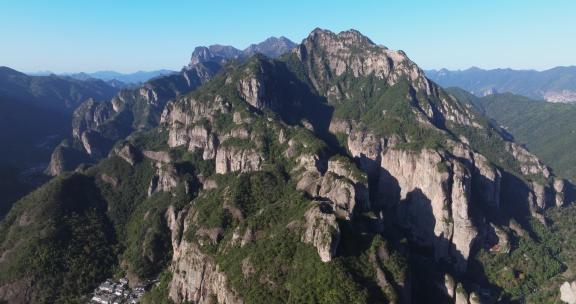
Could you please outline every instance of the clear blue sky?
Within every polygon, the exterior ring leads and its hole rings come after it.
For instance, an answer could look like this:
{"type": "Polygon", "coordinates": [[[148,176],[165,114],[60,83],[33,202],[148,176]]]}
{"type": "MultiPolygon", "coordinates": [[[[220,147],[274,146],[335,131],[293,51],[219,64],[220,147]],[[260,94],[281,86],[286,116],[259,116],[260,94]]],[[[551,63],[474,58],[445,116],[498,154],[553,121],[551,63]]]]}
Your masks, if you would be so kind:
{"type": "Polygon", "coordinates": [[[386,0],[348,1],[331,0],[233,1],[160,0],[156,1],[104,0],[0,0],[0,64],[28,72],[47,70],[58,72],[113,70],[125,72],[166,68],[179,69],[187,63],[194,46],[220,43],[242,48],[271,36],[285,36],[299,43],[314,28],[319,27],[337,31],[354,28],[362,32],[376,42],[394,49],[402,49],[423,68],[466,68],[473,66],[488,68],[505,67],[529,69],[544,69],[560,65],[576,65],[576,0],[436,0],[390,1],[386,0]]]}

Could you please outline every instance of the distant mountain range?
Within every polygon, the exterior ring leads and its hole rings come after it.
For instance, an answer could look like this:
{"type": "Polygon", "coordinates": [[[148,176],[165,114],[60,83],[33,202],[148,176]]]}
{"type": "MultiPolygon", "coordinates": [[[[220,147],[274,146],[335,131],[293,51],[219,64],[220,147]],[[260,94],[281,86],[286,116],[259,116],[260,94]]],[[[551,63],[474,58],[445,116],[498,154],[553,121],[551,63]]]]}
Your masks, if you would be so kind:
{"type": "Polygon", "coordinates": [[[508,92],[536,99],[543,99],[550,102],[576,102],[576,66],[571,66],[567,67],[556,67],[545,71],[500,69],[486,70],[474,67],[464,70],[451,71],[446,69],[426,71],[426,75],[432,80],[445,87],[459,87],[477,96],[484,96],[499,92],[503,93],[508,92]]]}
{"type": "Polygon", "coordinates": [[[109,85],[104,81],[97,79],[80,80],[69,77],[64,77],[55,75],[43,76],[30,76],[7,67],[0,67],[0,100],[4,101],[11,100],[14,104],[16,100],[21,104],[33,105],[48,109],[52,109],[61,112],[72,112],[78,104],[89,98],[93,98],[97,100],[108,99],[118,91],[109,85]]]}
{"type": "Polygon", "coordinates": [[[97,79],[104,80],[117,87],[121,87],[127,84],[136,84],[145,82],[153,78],[172,74],[177,72],[171,70],[161,69],[162,70],[148,71],[140,71],[132,73],[122,73],[114,71],[100,71],[89,73],[85,72],[77,73],[64,73],[58,74],[48,71],[44,71],[36,73],[29,73],[30,76],[48,76],[50,75],[65,76],[80,80],[97,79]]]}
{"type": "Polygon", "coordinates": [[[132,73],[126,73],[126,74],[113,71],[100,71],[92,73],[85,73],[65,74],[63,75],[82,80],[93,78],[99,79],[107,81],[114,80],[120,81],[127,84],[141,83],[157,77],[172,74],[177,72],[169,70],[161,69],[163,70],[147,71],[140,71],[132,73]]]}
{"type": "MultiPolygon", "coordinates": [[[[282,35],[281,37],[271,37],[260,43],[256,44],[252,44],[242,51],[232,46],[215,44],[207,47],[202,46],[196,48],[193,55],[191,65],[201,62],[212,61],[225,61],[231,59],[247,58],[257,53],[260,53],[270,58],[277,58],[298,45],[282,35]]],[[[154,78],[179,73],[176,71],[163,69],[151,71],[140,71],[132,73],[122,73],[114,71],[100,71],[89,73],[84,72],[78,73],[67,73],[55,74],[59,76],[65,76],[80,80],[97,79],[103,80],[113,87],[123,88],[146,82],[154,78]]],[[[44,71],[36,73],[30,73],[31,76],[48,76],[56,73],[48,71],[44,71]]]]}

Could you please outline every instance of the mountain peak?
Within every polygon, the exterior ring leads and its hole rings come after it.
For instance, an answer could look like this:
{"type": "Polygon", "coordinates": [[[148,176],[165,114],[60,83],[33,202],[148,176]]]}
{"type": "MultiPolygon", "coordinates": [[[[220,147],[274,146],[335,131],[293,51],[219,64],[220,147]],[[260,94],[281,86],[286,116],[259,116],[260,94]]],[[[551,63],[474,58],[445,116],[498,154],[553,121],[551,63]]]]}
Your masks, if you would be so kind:
{"type": "MultiPolygon", "coordinates": [[[[332,89],[332,80],[345,74],[349,74],[355,78],[369,76],[386,81],[389,85],[393,85],[403,80],[408,80],[416,88],[427,94],[432,94],[432,89],[422,70],[402,51],[391,50],[383,46],[374,44],[368,37],[353,29],[340,32],[336,34],[330,31],[317,28],[303,41],[298,50],[297,55],[299,59],[307,63],[309,71],[315,71],[310,73],[315,76],[313,80],[315,87],[321,91],[332,89]]],[[[338,93],[342,99],[343,95],[338,93]]]]}
{"type": "Polygon", "coordinates": [[[211,61],[222,63],[228,60],[243,57],[242,51],[239,50],[231,46],[214,44],[208,47],[202,46],[196,47],[193,52],[191,58],[190,63],[190,67],[199,63],[211,61]]]}
{"type": "Polygon", "coordinates": [[[192,66],[202,62],[215,61],[221,63],[223,63],[229,60],[246,58],[258,53],[260,53],[271,58],[276,58],[286,53],[298,45],[282,35],[281,37],[270,37],[258,44],[252,44],[244,50],[240,50],[232,46],[215,44],[208,47],[202,46],[196,47],[192,54],[189,66],[192,66]]]}
{"type": "Polygon", "coordinates": [[[244,50],[244,54],[248,56],[257,53],[261,53],[271,58],[275,58],[280,56],[294,48],[297,44],[285,37],[281,36],[282,37],[269,37],[264,41],[257,44],[253,44],[244,50]]]}
{"type": "Polygon", "coordinates": [[[335,40],[340,41],[348,45],[358,45],[356,46],[365,45],[375,45],[370,39],[358,31],[354,29],[350,29],[345,31],[342,31],[337,34],[329,30],[319,28],[315,28],[310,34],[306,40],[316,40],[333,41],[335,40]]]}

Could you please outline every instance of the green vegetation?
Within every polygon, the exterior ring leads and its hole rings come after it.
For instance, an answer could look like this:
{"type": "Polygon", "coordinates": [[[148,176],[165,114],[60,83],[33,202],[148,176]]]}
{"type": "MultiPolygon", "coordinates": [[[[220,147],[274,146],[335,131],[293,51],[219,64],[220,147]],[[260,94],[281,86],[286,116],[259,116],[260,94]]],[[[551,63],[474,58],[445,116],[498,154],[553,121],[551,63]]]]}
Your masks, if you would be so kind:
{"type": "Polygon", "coordinates": [[[500,133],[488,124],[486,123],[483,130],[468,126],[454,125],[452,128],[455,134],[459,136],[463,136],[468,140],[469,144],[472,148],[485,156],[495,164],[505,170],[518,176],[522,176],[520,169],[520,165],[516,159],[505,148],[505,142],[500,133]]]}
{"type": "Polygon", "coordinates": [[[91,178],[77,174],[55,179],[17,203],[2,223],[0,230],[0,241],[3,250],[9,250],[6,260],[0,264],[0,283],[16,280],[31,280],[36,283],[31,295],[37,303],[78,303],[83,302],[82,297],[94,287],[97,283],[110,276],[115,261],[117,249],[112,225],[105,216],[106,206],[91,178]]]}
{"type": "Polygon", "coordinates": [[[366,183],[368,182],[368,178],[366,174],[357,167],[351,158],[342,155],[336,154],[329,159],[329,161],[334,161],[339,163],[343,165],[346,170],[350,172],[352,176],[351,177],[361,183],[366,183]]]}
{"type": "Polygon", "coordinates": [[[401,141],[398,147],[413,150],[419,150],[423,148],[437,148],[444,145],[446,136],[434,128],[422,126],[417,119],[413,102],[408,97],[410,90],[408,82],[404,80],[391,87],[387,87],[374,79],[376,77],[356,78],[357,86],[350,86],[359,90],[356,94],[352,93],[351,96],[357,96],[334,105],[335,109],[333,116],[344,119],[353,119],[361,122],[364,127],[373,131],[379,136],[389,137],[393,135],[398,136],[401,141]]]}
{"type": "MultiPolygon", "coordinates": [[[[369,303],[370,295],[366,288],[359,283],[348,268],[349,261],[345,258],[340,258],[328,263],[321,262],[314,247],[300,242],[299,236],[285,228],[274,235],[242,247],[236,247],[216,259],[227,274],[231,283],[247,303],[369,303]],[[254,268],[248,271],[246,277],[243,273],[243,267],[254,268]]],[[[370,268],[365,264],[363,268],[370,268]]]]}
{"type": "Polygon", "coordinates": [[[109,207],[108,215],[116,228],[119,239],[124,239],[126,231],[125,227],[130,217],[138,205],[146,199],[148,186],[155,172],[154,166],[150,161],[145,160],[133,167],[125,161],[119,157],[115,156],[104,160],[97,166],[90,169],[89,174],[96,176],[96,182],[101,190],[103,196],[108,203],[109,207]],[[105,182],[101,177],[102,173],[115,178],[119,181],[117,186],[105,182]]]}
{"type": "MultiPolygon", "coordinates": [[[[321,263],[315,248],[300,241],[301,230],[296,223],[301,222],[305,211],[310,207],[310,203],[295,187],[282,167],[270,165],[265,167],[263,171],[247,173],[217,176],[218,188],[203,193],[194,202],[195,221],[184,237],[189,241],[197,241],[200,237],[195,233],[201,228],[221,228],[223,232],[217,242],[202,242],[201,250],[215,256],[217,263],[226,274],[232,287],[241,294],[242,298],[248,303],[381,303],[386,301],[383,294],[374,290],[374,272],[365,252],[359,256],[353,255],[340,257],[329,263],[321,263]],[[239,235],[243,235],[248,228],[257,236],[255,240],[242,247],[238,245],[229,248],[222,244],[228,244],[234,231],[234,227],[239,227],[239,235]],[[371,282],[367,286],[362,282],[371,282]]],[[[348,237],[355,242],[362,237],[357,235],[348,237]]]]}
{"type": "Polygon", "coordinates": [[[139,147],[144,150],[155,150],[153,151],[162,150],[167,150],[168,148],[167,142],[168,136],[167,131],[162,128],[156,128],[151,130],[139,131],[136,132],[130,137],[133,145],[139,147]]]}
{"type": "Polygon", "coordinates": [[[172,274],[169,270],[164,270],[161,274],[159,278],[159,282],[149,291],[142,297],[141,302],[144,304],[173,304],[173,301],[169,299],[168,295],[169,289],[169,284],[172,278],[172,274]]]}
{"type": "Polygon", "coordinates": [[[576,250],[576,242],[573,237],[576,232],[576,229],[573,224],[573,219],[576,214],[576,206],[571,206],[566,208],[549,210],[546,215],[550,220],[547,227],[533,220],[531,226],[534,232],[533,238],[527,235],[519,236],[514,234],[512,241],[512,250],[510,254],[500,253],[490,253],[486,251],[481,251],[477,258],[483,265],[485,274],[491,282],[503,288],[503,293],[513,300],[521,300],[532,303],[553,303],[558,301],[558,288],[562,282],[574,280],[576,276],[570,270],[576,268],[576,259],[573,254],[576,250]]]}
{"type": "Polygon", "coordinates": [[[524,144],[532,152],[553,168],[555,173],[576,182],[576,173],[573,169],[576,165],[576,154],[572,152],[576,149],[576,122],[574,118],[576,114],[576,105],[570,104],[551,103],[532,100],[524,97],[511,94],[498,94],[480,98],[471,97],[475,105],[487,116],[496,121],[512,134],[517,142],[524,144]]]}

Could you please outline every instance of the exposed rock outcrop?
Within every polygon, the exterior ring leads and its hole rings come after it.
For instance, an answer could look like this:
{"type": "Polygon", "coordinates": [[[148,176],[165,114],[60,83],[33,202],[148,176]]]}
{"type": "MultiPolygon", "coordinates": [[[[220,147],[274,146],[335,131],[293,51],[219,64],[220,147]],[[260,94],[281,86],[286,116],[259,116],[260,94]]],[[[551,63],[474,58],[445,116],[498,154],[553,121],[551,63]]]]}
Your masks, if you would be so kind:
{"type": "Polygon", "coordinates": [[[106,183],[110,185],[111,187],[115,189],[116,188],[119,186],[120,182],[116,177],[104,173],[100,175],[101,180],[106,183]]]}
{"type": "Polygon", "coordinates": [[[31,279],[24,278],[13,282],[0,286],[0,301],[6,301],[6,303],[15,303],[19,304],[30,303],[32,299],[33,295],[31,292],[31,286],[32,284],[31,279]]]}
{"type": "Polygon", "coordinates": [[[165,164],[157,163],[157,172],[155,176],[153,176],[148,189],[148,197],[157,192],[167,192],[176,187],[180,182],[180,178],[176,169],[173,164],[165,164]]]}
{"type": "Polygon", "coordinates": [[[323,176],[318,193],[318,197],[323,197],[329,199],[337,210],[344,210],[345,216],[349,218],[355,207],[357,199],[354,184],[348,179],[340,177],[332,172],[328,172],[323,176]]]}
{"type": "Polygon", "coordinates": [[[165,217],[167,222],[168,228],[171,233],[171,238],[172,248],[178,248],[182,239],[183,231],[185,227],[184,222],[188,212],[188,209],[186,208],[178,212],[174,206],[170,205],[165,213],[165,217]]]}
{"type": "Polygon", "coordinates": [[[560,290],[560,296],[561,300],[565,303],[571,304],[575,304],[576,302],[576,282],[565,282],[561,285],[560,290]]]}
{"type": "Polygon", "coordinates": [[[406,76],[414,83],[416,88],[427,94],[431,94],[431,86],[424,74],[413,62],[409,60],[404,52],[391,50],[377,45],[355,30],[346,31],[336,34],[325,30],[315,29],[294,52],[305,65],[309,72],[308,74],[313,76],[311,80],[316,88],[321,92],[325,92],[328,97],[338,100],[344,97],[338,87],[332,88],[325,87],[332,74],[337,77],[349,72],[355,77],[373,75],[380,79],[386,79],[389,85],[393,85],[406,76]],[[363,48],[361,52],[354,52],[359,46],[363,48]]]}
{"type": "Polygon", "coordinates": [[[266,88],[262,79],[262,71],[258,68],[251,77],[243,78],[239,81],[238,86],[238,91],[241,97],[248,103],[254,107],[258,109],[263,109],[267,102],[265,98],[266,88]]]}
{"type": "MultiPolygon", "coordinates": [[[[81,104],[74,112],[72,124],[72,135],[70,139],[75,144],[71,146],[82,146],[83,152],[89,155],[92,160],[96,161],[108,155],[115,142],[125,138],[135,131],[151,128],[158,125],[162,111],[169,100],[192,91],[211,79],[220,70],[221,66],[219,62],[199,62],[184,69],[180,73],[163,76],[151,80],[134,89],[124,89],[109,100],[99,102],[90,99],[81,104]]],[[[53,175],[59,170],[50,170],[53,175]]]]}
{"type": "Polygon", "coordinates": [[[368,188],[366,176],[349,160],[345,158],[334,159],[329,161],[326,168],[326,161],[321,159],[318,155],[313,155],[305,154],[298,157],[297,161],[299,165],[294,171],[301,171],[298,175],[296,188],[305,192],[313,198],[323,200],[327,200],[331,203],[335,213],[340,217],[350,219],[357,205],[365,209],[369,208],[368,188]]]}
{"type": "Polygon", "coordinates": [[[196,125],[190,128],[182,127],[172,127],[169,133],[168,144],[170,147],[187,146],[189,151],[194,151],[197,149],[203,149],[203,159],[213,159],[215,156],[218,143],[219,142],[217,136],[210,132],[210,131],[206,126],[200,125],[196,125]]]}
{"type": "Polygon", "coordinates": [[[250,148],[246,149],[233,146],[221,146],[216,153],[216,173],[223,174],[234,172],[247,172],[259,170],[264,160],[263,155],[254,149],[250,148]]]}
{"type": "Polygon", "coordinates": [[[461,283],[458,283],[456,288],[455,295],[455,304],[469,304],[468,297],[469,299],[469,295],[468,293],[463,287],[461,283]]]}
{"type": "Polygon", "coordinates": [[[456,268],[461,271],[465,270],[466,263],[473,241],[478,234],[478,230],[473,224],[469,213],[470,197],[470,183],[471,179],[469,171],[466,167],[455,160],[449,160],[438,152],[431,150],[423,150],[417,153],[413,152],[393,149],[389,149],[381,155],[381,165],[382,171],[379,182],[381,191],[387,191],[382,195],[387,195],[386,200],[388,205],[398,202],[397,210],[399,223],[409,229],[417,243],[434,247],[436,259],[449,258],[454,259],[456,268]],[[452,244],[455,250],[450,250],[452,244]]]}
{"type": "Polygon", "coordinates": [[[520,169],[523,175],[541,175],[545,178],[547,178],[551,175],[549,170],[538,158],[523,147],[513,142],[508,142],[506,146],[507,151],[511,153],[514,157],[514,158],[520,162],[520,169]]]}
{"type": "Polygon", "coordinates": [[[212,304],[212,298],[216,299],[217,303],[236,304],[241,304],[243,301],[237,292],[230,288],[226,275],[220,270],[213,258],[203,252],[196,243],[188,241],[182,238],[189,228],[185,223],[191,223],[191,213],[185,210],[176,213],[175,209],[171,206],[166,213],[167,220],[171,233],[173,252],[171,265],[170,267],[173,274],[172,279],[169,285],[169,296],[175,303],[189,302],[201,304],[212,304]]]}
{"type": "Polygon", "coordinates": [[[454,299],[456,291],[456,283],[451,275],[447,274],[445,274],[444,277],[444,285],[442,286],[446,294],[450,299],[454,299]]]}
{"type": "Polygon", "coordinates": [[[134,147],[134,146],[129,143],[126,143],[120,146],[119,146],[114,149],[113,153],[123,159],[127,162],[132,166],[133,166],[138,162],[140,161],[142,156],[140,151],[134,147]]]}
{"type": "Polygon", "coordinates": [[[317,203],[305,213],[305,230],[301,240],[306,243],[312,244],[317,250],[320,257],[323,262],[330,262],[335,255],[340,239],[340,230],[330,205],[325,203],[317,203]]]}
{"type": "Polygon", "coordinates": [[[142,152],[144,156],[156,162],[161,163],[168,163],[172,162],[172,159],[169,153],[165,151],[154,151],[146,150],[142,152]]]}
{"type": "Polygon", "coordinates": [[[374,134],[368,131],[354,129],[347,138],[347,145],[350,152],[353,157],[359,160],[359,166],[363,171],[367,172],[368,176],[373,177],[379,174],[380,164],[379,162],[381,153],[386,144],[384,140],[378,137],[374,134]]]}
{"type": "Polygon", "coordinates": [[[557,207],[559,207],[563,206],[566,202],[566,183],[564,180],[560,179],[555,179],[553,185],[553,186],[555,193],[555,203],[557,207]]]}
{"type": "Polygon", "coordinates": [[[211,304],[212,297],[215,297],[218,303],[235,304],[244,303],[235,290],[230,289],[226,276],[218,267],[214,261],[200,250],[197,245],[183,240],[178,247],[174,248],[172,263],[172,270],[173,276],[169,286],[169,296],[174,302],[179,303],[187,301],[200,304],[211,304]]]}

